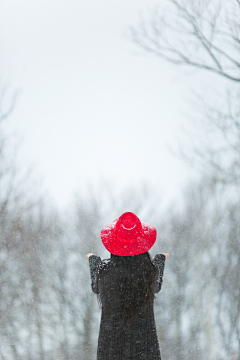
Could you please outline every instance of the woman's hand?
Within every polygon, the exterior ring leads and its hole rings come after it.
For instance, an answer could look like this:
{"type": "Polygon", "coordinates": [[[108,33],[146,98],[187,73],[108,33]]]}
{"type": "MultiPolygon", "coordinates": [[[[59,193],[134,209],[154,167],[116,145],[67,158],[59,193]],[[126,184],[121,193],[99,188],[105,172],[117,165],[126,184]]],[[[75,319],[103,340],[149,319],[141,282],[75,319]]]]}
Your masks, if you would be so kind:
{"type": "Polygon", "coordinates": [[[90,256],[95,254],[91,253],[89,253],[85,256],[89,259],[90,256]]]}
{"type": "Polygon", "coordinates": [[[165,254],[166,261],[168,259],[169,255],[169,253],[163,253],[164,256],[165,254]]]}

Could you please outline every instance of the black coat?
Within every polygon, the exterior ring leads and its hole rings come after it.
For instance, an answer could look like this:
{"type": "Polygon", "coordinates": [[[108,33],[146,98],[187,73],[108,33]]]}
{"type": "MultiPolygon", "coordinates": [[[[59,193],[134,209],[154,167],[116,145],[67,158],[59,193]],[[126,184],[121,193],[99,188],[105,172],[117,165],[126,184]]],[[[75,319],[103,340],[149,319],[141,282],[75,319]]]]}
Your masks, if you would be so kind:
{"type": "MultiPolygon", "coordinates": [[[[91,284],[93,292],[96,293],[99,291],[102,304],[102,311],[100,329],[98,341],[97,360],[161,360],[160,350],[157,335],[153,308],[154,300],[152,297],[151,305],[142,309],[134,323],[130,325],[124,325],[120,311],[114,304],[117,304],[117,298],[113,296],[118,292],[111,291],[111,299],[109,299],[108,288],[115,289],[117,285],[114,280],[114,272],[120,270],[115,268],[113,259],[103,260],[97,256],[91,255],[89,259],[91,278],[91,284]],[[96,275],[98,265],[105,271],[101,271],[101,277],[98,282],[98,290],[96,284],[96,275]],[[107,306],[109,300],[113,306],[114,311],[111,317],[109,317],[107,306]]],[[[157,254],[154,259],[158,266],[159,270],[159,275],[153,286],[153,292],[156,293],[161,290],[163,274],[165,263],[165,254],[157,254]]]]}

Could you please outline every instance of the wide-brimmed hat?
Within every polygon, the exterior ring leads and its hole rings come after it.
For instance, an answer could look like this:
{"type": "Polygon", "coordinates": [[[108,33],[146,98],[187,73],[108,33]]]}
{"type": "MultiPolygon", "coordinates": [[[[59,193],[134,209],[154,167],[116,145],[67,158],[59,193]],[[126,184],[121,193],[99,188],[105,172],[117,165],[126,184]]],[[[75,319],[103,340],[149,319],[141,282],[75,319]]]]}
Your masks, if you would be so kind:
{"type": "Polygon", "coordinates": [[[155,228],[147,223],[141,222],[139,218],[135,214],[131,212],[126,212],[119,217],[119,218],[103,228],[101,232],[101,239],[106,249],[111,253],[115,255],[124,256],[129,256],[138,255],[146,252],[152,247],[156,240],[157,233],[155,228]]]}

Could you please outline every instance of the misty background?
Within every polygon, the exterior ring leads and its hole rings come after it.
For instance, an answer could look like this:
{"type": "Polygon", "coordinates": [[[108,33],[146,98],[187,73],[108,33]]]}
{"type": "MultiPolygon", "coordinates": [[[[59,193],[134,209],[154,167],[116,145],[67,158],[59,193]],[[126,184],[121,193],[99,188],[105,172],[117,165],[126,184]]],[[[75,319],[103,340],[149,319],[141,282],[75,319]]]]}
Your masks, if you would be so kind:
{"type": "Polygon", "coordinates": [[[194,358],[198,360],[240,360],[240,242],[239,238],[240,120],[239,86],[240,82],[240,4],[238,0],[230,0],[227,4],[220,0],[168,0],[160,2],[146,0],[89,2],[63,1],[3,1],[0,5],[0,221],[0,270],[1,276],[0,299],[0,360],[7,360],[71,360],[95,360],[100,316],[97,300],[90,288],[90,276],[86,254],[92,252],[105,258],[109,256],[102,244],[99,235],[102,228],[126,211],[130,211],[157,228],[158,238],[150,253],[170,252],[170,257],[166,265],[163,288],[155,303],[156,323],[163,360],[180,360],[194,358]]]}

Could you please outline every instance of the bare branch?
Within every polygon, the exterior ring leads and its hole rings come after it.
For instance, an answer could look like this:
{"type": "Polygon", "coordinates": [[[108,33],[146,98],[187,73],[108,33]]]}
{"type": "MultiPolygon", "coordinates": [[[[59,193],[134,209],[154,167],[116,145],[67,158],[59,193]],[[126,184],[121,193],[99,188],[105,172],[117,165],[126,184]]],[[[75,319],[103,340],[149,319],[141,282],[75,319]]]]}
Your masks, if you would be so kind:
{"type": "Polygon", "coordinates": [[[154,54],[174,64],[192,66],[215,73],[228,79],[235,82],[240,82],[240,77],[239,72],[240,66],[240,62],[235,50],[234,42],[239,41],[237,37],[236,32],[232,27],[233,22],[228,19],[223,20],[223,13],[225,9],[220,2],[213,3],[213,1],[203,2],[202,8],[197,6],[193,1],[185,2],[180,2],[176,0],[168,0],[168,3],[172,5],[174,12],[168,13],[166,20],[159,14],[160,10],[153,12],[151,22],[142,21],[137,28],[130,27],[130,39],[145,50],[154,54]],[[224,37],[220,35],[223,34],[233,41],[223,42],[224,37]],[[197,55],[201,53],[201,56],[197,55]]]}

